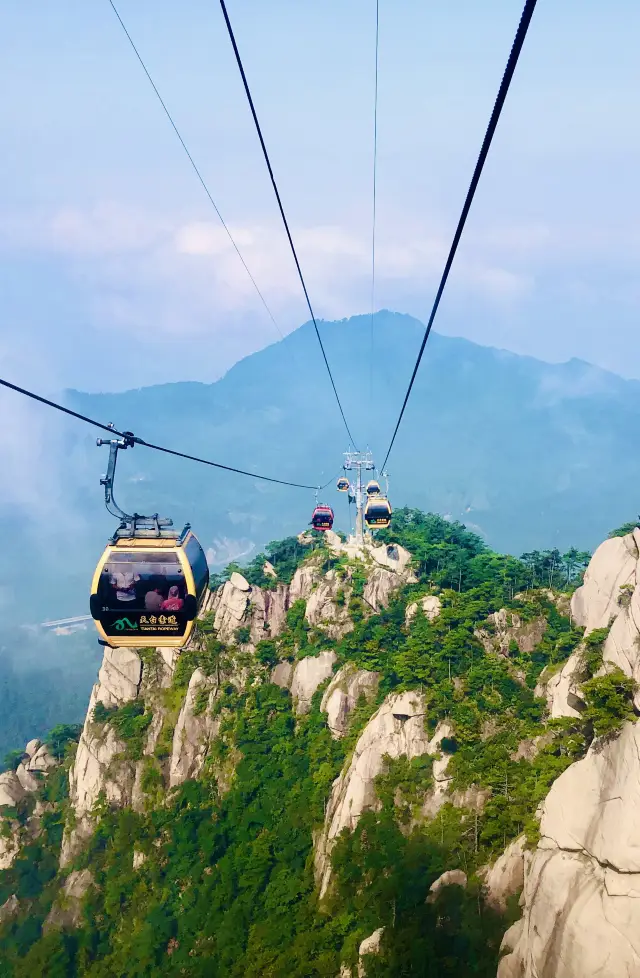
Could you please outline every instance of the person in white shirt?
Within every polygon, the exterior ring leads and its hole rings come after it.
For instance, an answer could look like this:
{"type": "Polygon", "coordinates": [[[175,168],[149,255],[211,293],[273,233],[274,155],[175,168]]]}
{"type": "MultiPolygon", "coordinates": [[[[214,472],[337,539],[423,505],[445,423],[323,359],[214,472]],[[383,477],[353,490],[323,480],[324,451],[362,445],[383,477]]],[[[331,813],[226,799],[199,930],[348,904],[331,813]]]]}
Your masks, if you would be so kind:
{"type": "Polygon", "coordinates": [[[111,572],[110,583],[116,590],[116,597],[118,602],[127,606],[134,602],[136,598],[135,584],[140,580],[140,576],[136,574],[133,568],[127,568],[111,572]]]}

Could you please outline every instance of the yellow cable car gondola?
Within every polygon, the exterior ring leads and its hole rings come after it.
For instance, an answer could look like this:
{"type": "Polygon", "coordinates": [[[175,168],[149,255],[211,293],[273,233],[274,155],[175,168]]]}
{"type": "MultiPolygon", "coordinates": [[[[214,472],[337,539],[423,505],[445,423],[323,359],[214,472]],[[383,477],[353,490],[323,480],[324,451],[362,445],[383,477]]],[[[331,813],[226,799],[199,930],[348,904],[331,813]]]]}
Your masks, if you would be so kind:
{"type": "Polygon", "coordinates": [[[208,587],[209,571],[204,551],[187,523],[181,533],[173,529],[171,520],[125,514],[116,504],[113,497],[113,484],[118,449],[133,447],[134,440],[125,436],[123,440],[106,442],[98,438],[98,444],[111,444],[108,474],[101,481],[105,488],[105,499],[108,511],[120,518],[121,524],[109,542],[96,568],[91,587],[90,610],[96,624],[101,644],[116,647],[182,647],[189,640],[200,605],[208,587]]]}
{"type": "Polygon", "coordinates": [[[391,522],[392,510],[389,501],[385,496],[378,495],[368,497],[365,508],[364,517],[365,522],[369,528],[383,528],[388,526],[391,522]]]}
{"type": "Polygon", "coordinates": [[[381,490],[378,481],[374,480],[370,480],[366,487],[366,492],[368,496],[377,495],[381,495],[381,490]]]}
{"type": "Polygon", "coordinates": [[[337,482],[336,487],[338,491],[344,492],[348,491],[350,486],[349,479],[343,476],[338,479],[337,482]]]}

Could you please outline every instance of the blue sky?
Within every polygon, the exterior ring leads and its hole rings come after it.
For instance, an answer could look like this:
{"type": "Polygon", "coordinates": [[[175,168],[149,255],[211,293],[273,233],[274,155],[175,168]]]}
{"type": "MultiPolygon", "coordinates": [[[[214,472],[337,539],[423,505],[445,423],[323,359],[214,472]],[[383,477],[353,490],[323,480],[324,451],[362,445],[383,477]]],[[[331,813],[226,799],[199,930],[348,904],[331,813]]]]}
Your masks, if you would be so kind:
{"type": "MultiPolygon", "coordinates": [[[[178,379],[216,380],[237,358],[278,338],[217,222],[106,0],[61,0],[54,4],[3,4],[0,13],[0,132],[0,299],[3,309],[0,351],[6,375],[51,391],[63,386],[108,390],[178,379]]],[[[640,7],[629,0],[567,0],[563,4],[540,0],[436,326],[437,330],[552,360],[581,357],[628,376],[640,377],[638,345],[640,214],[638,189],[640,69],[637,53],[640,7]]],[[[317,315],[335,319],[369,310],[374,0],[229,0],[228,4],[317,315]]],[[[381,1],[377,305],[426,318],[521,12],[521,0],[381,1]]],[[[216,0],[119,0],[119,8],[284,333],[307,318],[216,0]]]]}

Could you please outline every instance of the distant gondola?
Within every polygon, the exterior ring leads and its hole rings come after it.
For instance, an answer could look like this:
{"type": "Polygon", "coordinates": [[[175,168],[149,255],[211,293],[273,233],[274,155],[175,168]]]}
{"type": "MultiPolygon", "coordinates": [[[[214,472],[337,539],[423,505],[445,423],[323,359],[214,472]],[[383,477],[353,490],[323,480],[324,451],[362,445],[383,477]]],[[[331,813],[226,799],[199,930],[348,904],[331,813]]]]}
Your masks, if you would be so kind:
{"type": "Polygon", "coordinates": [[[376,495],[380,495],[381,491],[379,483],[375,480],[370,480],[366,487],[366,492],[368,496],[376,495]]]}
{"type": "Polygon", "coordinates": [[[343,492],[347,492],[350,487],[350,481],[346,477],[342,477],[337,480],[337,484],[336,486],[337,490],[343,492]]]}
{"type": "Polygon", "coordinates": [[[364,519],[368,527],[373,528],[382,528],[387,527],[390,523],[392,514],[392,510],[389,502],[386,497],[380,495],[368,497],[365,508],[364,519]]]}
{"type": "Polygon", "coordinates": [[[114,647],[182,647],[188,641],[201,603],[207,591],[209,580],[209,570],[203,549],[187,523],[182,532],[174,531],[171,520],[157,517],[130,516],[118,508],[113,497],[113,484],[118,450],[134,446],[133,437],[106,442],[99,438],[98,444],[111,444],[108,474],[102,480],[108,512],[120,518],[121,522],[97,564],[91,587],[90,607],[102,644],[114,647]]]}
{"type": "Polygon", "coordinates": [[[310,523],[315,529],[321,531],[331,530],[334,522],[334,513],[331,507],[326,505],[317,505],[314,509],[310,523]]]}

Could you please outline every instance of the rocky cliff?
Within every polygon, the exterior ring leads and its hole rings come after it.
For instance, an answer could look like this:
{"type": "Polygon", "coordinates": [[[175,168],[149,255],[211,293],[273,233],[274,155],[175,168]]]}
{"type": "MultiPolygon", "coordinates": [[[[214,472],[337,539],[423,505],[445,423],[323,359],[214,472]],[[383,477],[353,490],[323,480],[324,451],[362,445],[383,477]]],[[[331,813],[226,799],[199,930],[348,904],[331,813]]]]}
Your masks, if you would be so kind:
{"type": "MultiPolygon", "coordinates": [[[[457,978],[471,958],[481,978],[589,978],[640,973],[638,940],[640,748],[634,712],[640,668],[639,531],[600,546],[570,604],[566,592],[526,588],[530,570],[490,553],[467,531],[429,517],[419,562],[400,544],[352,546],[330,533],[283,581],[270,563],[259,586],[237,571],[208,597],[191,646],[182,650],[106,649],[78,744],[56,753],[33,740],[12,770],[0,775],[0,959],[11,978],[42,974],[54,951],[68,976],[187,974],[346,976],[408,973],[457,978]],[[455,548],[455,559],[437,581],[447,548],[455,548]],[[519,899],[521,919],[507,930],[505,913],[512,919],[519,899]]],[[[409,511],[404,539],[413,541],[421,516],[409,511]]]]}
{"type": "MultiPolygon", "coordinates": [[[[568,768],[553,785],[541,808],[539,843],[527,860],[523,897],[523,917],[506,933],[503,944],[506,954],[499,967],[498,978],[598,978],[640,975],[640,726],[631,719],[613,736],[594,739],[585,757],[568,768]]],[[[585,627],[585,637],[597,629],[609,629],[602,651],[601,675],[616,667],[633,679],[640,679],[640,530],[623,537],[606,540],[596,551],[586,573],[584,585],[572,596],[572,613],[576,622],[585,627]]],[[[583,698],[576,694],[579,654],[574,654],[559,675],[551,703],[554,716],[577,716],[584,708],[583,698]]]]}

